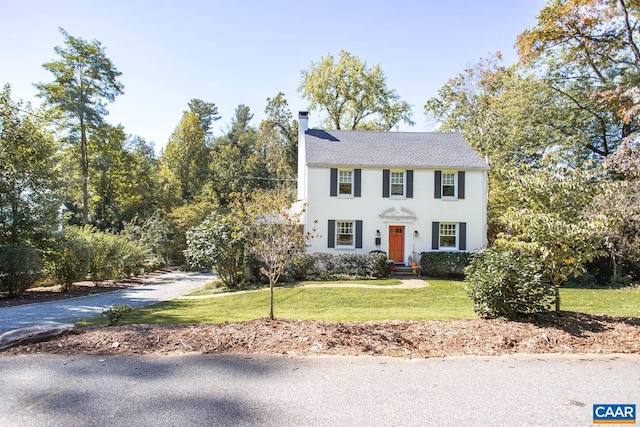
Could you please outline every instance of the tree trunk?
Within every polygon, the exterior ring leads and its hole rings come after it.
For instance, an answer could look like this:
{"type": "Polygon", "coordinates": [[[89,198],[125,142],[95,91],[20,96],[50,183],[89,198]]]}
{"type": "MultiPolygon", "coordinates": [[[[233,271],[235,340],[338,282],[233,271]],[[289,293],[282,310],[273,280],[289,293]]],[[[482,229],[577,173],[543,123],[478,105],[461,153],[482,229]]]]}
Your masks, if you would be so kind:
{"type": "Polygon", "coordinates": [[[275,285],[274,281],[271,277],[270,280],[270,319],[273,320],[275,319],[274,314],[274,285],[275,285]]]}
{"type": "Polygon", "coordinates": [[[560,302],[559,285],[554,285],[555,291],[555,311],[558,312],[560,311],[560,302]]]}
{"type": "Polygon", "coordinates": [[[11,196],[12,201],[11,202],[11,211],[12,209],[11,217],[12,219],[10,235],[10,244],[19,244],[18,231],[18,222],[19,214],[18,203],[18,199],[16,195],[15,185],[13,188],[14,193],[11,196]]]}
{"type": "Polygon", "coordinates": [[[86,131],[86,127],[84,122],[84,118],[82,115],[80,118],[81,140],[81,162],[83,181],[82,185],[83,197],[83,224],[84,226],[88,225],[88,203],[89,199],[88,188],[89,173],[87,141],[86,131]]]}

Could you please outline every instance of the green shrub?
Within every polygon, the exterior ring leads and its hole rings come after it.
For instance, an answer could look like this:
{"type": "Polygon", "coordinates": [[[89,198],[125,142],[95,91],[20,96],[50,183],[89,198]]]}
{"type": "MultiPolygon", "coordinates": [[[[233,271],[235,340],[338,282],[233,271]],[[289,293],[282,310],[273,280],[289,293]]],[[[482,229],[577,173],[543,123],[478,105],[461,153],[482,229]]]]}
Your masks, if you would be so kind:
{"type": "Polygon", "coordinates": [[[92,281],[97,285],[107,280],[120,280],[126,278],[144,271],[144,261],[146,258],[146,250],[136,243],[129,240],[123,236],[86,227],[82,230],[82,235],[88,243],[91,249],[91,260],[89,272],[92,281]]]}
{"type": "Polygon", "coordinates": [[[107,309],[102,312],[102,316],[106,318],[109,325],[113,326],[118,324],[122,320],[129,315],[130,315],[133,310],[129,305],[114,304],[113,306],[107,309]]]}
{"type": "Polygon", "coordinates": [[[35,283],[36,280],[42,276],[42,263],[41,258],[38,252],[34,247],[22,244],[0,246],[0,289],[7,292],[12,297],[20,295],[35,283]]]}
{"type": "Polygon", "coordinates": [[[243,281],[243,269],[245,238],[244,228],[236,216],[231,215],[213,214],[205,219],[199,226],[187,230],[187,248],[184,252],[184,256],[190,264],[199,268],[211,269],[227,286],[231,288],[240,286],[243,281]]]}
{"type": "Polygon", "coordinates": [[[291,279],[296,280],[305,280],[313,266],[314,262],[312,258],[309,253],[303,252],[297,252],[293,257],[291,263],[290,270],[288,275],[291,279]]]}
{"type": "Polygon", "coordinates": [[[470,264],[465,271],[469,285],[468,292],[474,303],[474,309],[480,316],[513,318],[530,313],[549,311],[555,294],[552,284],[543,282],[542,267],[539,260],[539,254],[529,250],[525,247],[494,247],[485,249],[472,256],[470,264]]]}
{"type": "Polygon", "coordinates": [[[420,266],[422,269],[422,274],[430,277],[439,278],[464,278],[464,270],[469,264],[471,254],[466,252],[422,252],[420,259],[420,266]]]}
{"type": "Polygon", "coordinates": [[[314,279],[328,280],[333,279],[359,279],[385,277],[388,273],[386,266],[386,255],[382,253],[356,254],[351,253],[335,254],[320,252],[310,253],[304,252],[298,254],[293,258],[291,266],[291,276],[297,280],[314,279]]]}
{"type": "Polygon", "coordinates": [[[90,268],[92,256],[91,251],[91,246],[80,230],[74,227],[68,227],[58,238],[52,249],[47,255],[45,264],[48,275],[66,291],[70,290],[74,282],[84,280],[90,268]]]}
{"type": "Polygon", "coordinates": [[[268,284],[269,280],[267,276],[263,274],[261,269],[265,267],[265,263],[254,254],[249,252],[244,259],[244,269],[248,274],[248,278],[245,273],[245,279],[253,283],[264,283],[268,284]]]}
{"type": "Polygon", "coordinates": [[[146,249],[144,264],[148,268],[155,269],[172,263],[176,245],[175,238],[176,233],[175,228],[165,217],[161,211],[157,211],[150,217],[140,221],[137,216],[131,222],[125,222],[121,235],[125,236],[127,239],[138,244],[146,249]]]}

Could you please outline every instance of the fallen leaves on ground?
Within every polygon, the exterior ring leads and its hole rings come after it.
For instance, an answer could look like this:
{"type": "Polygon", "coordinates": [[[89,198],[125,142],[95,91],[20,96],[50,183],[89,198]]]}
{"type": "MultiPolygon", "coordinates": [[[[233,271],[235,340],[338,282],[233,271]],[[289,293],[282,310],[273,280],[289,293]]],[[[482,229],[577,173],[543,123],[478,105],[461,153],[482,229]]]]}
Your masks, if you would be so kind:
{"type": "Polygon", "coordinates": [[[35,354],[40,353],[106,355],[172,354],[178,353],[226,354],[279,354],[295,356],[316,355],[373,355],[415,358],[467,355],[498,355],[516,353],[640,353],[640,318],[621,318],[562,312],[520,321],[509,321],[498,319],[441,320],[425,321],[332,322],[259,319],[240,323],[196,325],[136,325],[80,328],[69,334],[44,342],[20,346],[5,350],[3,354],[35,354]]]}

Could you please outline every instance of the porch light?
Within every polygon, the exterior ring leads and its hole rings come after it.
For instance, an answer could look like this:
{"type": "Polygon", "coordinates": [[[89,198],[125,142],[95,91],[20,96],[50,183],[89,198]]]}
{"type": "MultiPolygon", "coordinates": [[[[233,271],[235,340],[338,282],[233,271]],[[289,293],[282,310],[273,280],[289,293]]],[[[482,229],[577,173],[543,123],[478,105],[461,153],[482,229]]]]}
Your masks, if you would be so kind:
{"type": "Polygon", "coordinates": [[[419,237],[419,231],[417,230],[414,231],[414,236],[417,237],[419,237]]]}
{"type": "Polygon", "coordinates": [[[379,237],[377,238],[381,237],[380,230],[376,230],[376,237],[379,237]]]}

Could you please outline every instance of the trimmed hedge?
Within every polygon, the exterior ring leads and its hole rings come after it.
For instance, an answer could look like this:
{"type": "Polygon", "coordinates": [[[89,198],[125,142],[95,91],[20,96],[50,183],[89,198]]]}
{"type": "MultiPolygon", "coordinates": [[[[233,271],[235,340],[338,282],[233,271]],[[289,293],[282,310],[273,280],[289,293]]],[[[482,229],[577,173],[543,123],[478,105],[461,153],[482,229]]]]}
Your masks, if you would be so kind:
{"type": "MultiPolygon", "coordinates": [[[[351,253],[335,254],[320,252],[312,253],[302,252],[294,255],[284,280],[349,280],[384,277],[388,274],[386,263],[387,256],[383,253],[355,254],[351,253]]],[[[256,282],[260,281],[259,269],[257,265],[251,264],[252,281],[256,282]]]]}
{"type": "Polygon", "coordinates": [[[465,252],[421,252],[420,265],[423,275],[436,278],[454,278],[463,279],[465,275],[464,269],[469,265],[471,257],[471,253],[465,252]]]}

